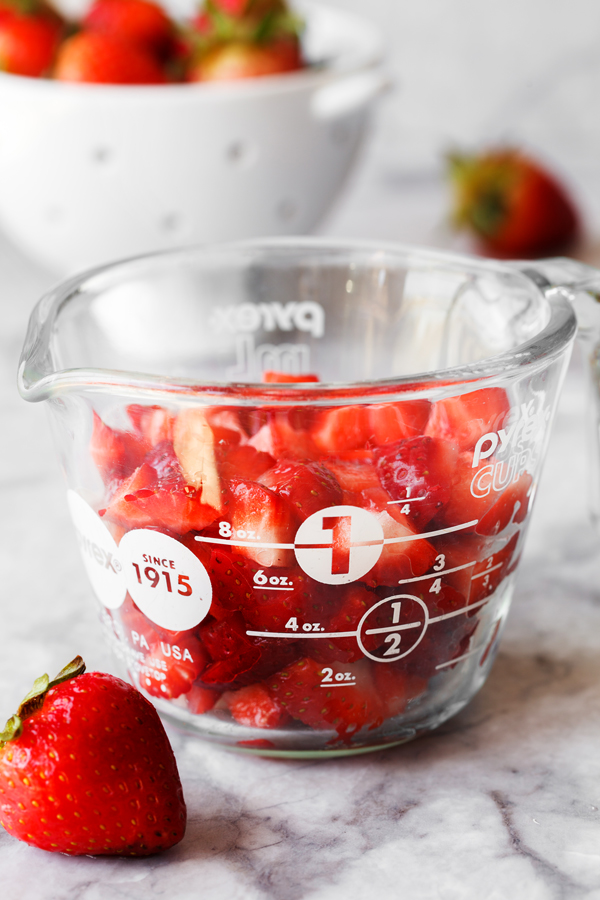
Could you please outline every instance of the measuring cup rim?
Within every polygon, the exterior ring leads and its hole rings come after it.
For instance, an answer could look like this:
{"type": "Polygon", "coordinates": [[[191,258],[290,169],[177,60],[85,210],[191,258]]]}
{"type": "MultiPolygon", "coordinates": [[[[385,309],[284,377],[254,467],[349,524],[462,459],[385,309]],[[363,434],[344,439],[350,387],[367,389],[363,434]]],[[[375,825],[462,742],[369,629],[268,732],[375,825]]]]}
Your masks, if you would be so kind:
{"type": "Polygon", "coordinates": [[[34,402],[53,398],[65,393],[86,391],[136,396],[157,402],[176,398],[181,402],[216,402],[239,406],[267,403],[272,406],[307,405],[341,405],[348,402],[389,402],[395,399],[407,400],[424,392],[433,398],[455,393],[457,385],[474,383],[473,390],[499,382],[525,368],[544,367],[570,345],[577,331],[577,319],[568,298],[558,290],[544,291],[535,280],[535,264],[514,263],[481,258],[465,254],[398,243],[294,236],[209,244],[178,248],[133,256],[85,270],[60,283],[42,297],[32,311],[18,369],[18,389],[24,399],[34,402]],[[510,350],[472,363],[413,374],[352,382],[281,383],[277,384],[218,382],[169,377],[138,371],[95,368],[57,368],[51,359],[50,341],[57,328],[61,310],[95,280],[146,262],[200,257],[211,257],[257,253],[288,254],[292,252],[370,257],[374,261],[402,257],[407,268],[416,262],[437,265],[442,263],[451,270],[510,275],[544,300],[548,309],[547,323],[535,336],[510,350]]]}

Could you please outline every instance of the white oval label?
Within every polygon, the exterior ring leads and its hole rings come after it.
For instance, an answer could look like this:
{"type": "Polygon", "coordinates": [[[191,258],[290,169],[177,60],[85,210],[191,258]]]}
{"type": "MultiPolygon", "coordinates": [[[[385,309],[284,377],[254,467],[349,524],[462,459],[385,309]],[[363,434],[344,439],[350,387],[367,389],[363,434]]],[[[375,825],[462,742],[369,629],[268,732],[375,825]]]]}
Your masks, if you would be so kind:
{"type": "Polygon", "coordinates": [[[137,529],[126,533],[119,544],[119,552],[123,567],[127,589],[136,604],[145,616],[157,625],[172,631],[182,631],[195,627],[205,618],[209,611],[212,599],[212,585],[207,570],[197,557],[183,544],[163,533],[147,529],[137,529]]]}
{"type": "Polygon", "coordinates": [[[68,506],[75,529],[84,566],[94,592],[102,604],[112,610],[120,607],[126,596],[126,586],[117,544],[101,519],[87,503],[74,490],[68,490],[67,495],[68,506]]]}

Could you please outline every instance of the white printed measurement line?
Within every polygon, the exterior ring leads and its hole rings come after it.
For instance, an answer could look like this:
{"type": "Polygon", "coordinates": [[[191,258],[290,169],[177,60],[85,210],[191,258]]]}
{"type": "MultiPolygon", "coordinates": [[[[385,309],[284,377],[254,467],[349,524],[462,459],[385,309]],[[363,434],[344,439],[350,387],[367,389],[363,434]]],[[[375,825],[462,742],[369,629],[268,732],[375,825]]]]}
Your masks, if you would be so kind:
{"type": "Polygon", "coordinates": [[[459,615],[465,614],[480,607],[481,606],[489,602],[489,597],[477,602],[478,603],[471,604],[458,610],[437,617],[429,618],[429,624],[435,623],[455,617],[459,615]]]}
{"type": "Polygon", "coordinates": [[[399,624],[380,628],[366,630],[367,635],[381,634],[406,630],[409,630],[423,627],[423,622],[415,622],[402,625],[399,624]]]}
{"type": "Polygon", "coordinates": [[[436,666],[436,670],[442,669],[453,665],[461,661],[477,654],[486,646],[482,644],[477,648],[466,653],[449,661],[436,666]]]}
{"type": "Polygon", "coordinates": [[[456,526],[451,527],[430,532],[419,533],[412,535],[393,538],[385,538],[383,542],[385,544],[390,544],[418,540],[425,539],[466,529],[471,527],[477,525],[479,520],[472,520],[472,521],[456,526]]]}
{"type": "Polygon", "coordinates": [[[286,586],[281,587],[267,586],[269,585],[263,586],[254,584],[253,587],[258,590],[266,590],[283,591],[287,591],[294,588],[292,584],[286,586]]]}
{"type": "Polygon", "coordinates": [[[504,565],[504,562],[500,562],[494,566],[472,576],[472,580],[483,577],[488,574],[500,568],[504,565]]]}
{"type": "MultiPolygon", "coordinates": [[[[475,565],[478,561],[474,561],[449,569],[443,569],[427,573],[422,576],[399,580],[397,584],[404,584],[416,582],[433,578],[433,579],[444,576],[444,575],[462,570],[475,565]]],[[[487,571],[494,571],[491,569],[487,571]]]]}
{"type": "Polygon", "coordinates": [[[196,535],[194,539],[197,541],[202,542],[230,546],[235,546],[254,547],[270,549],[289,549],[294,550],[295,544],[285,544],[279,543],[263,542],[256,540],[223,539],[196,535]]]}
{"type": "Polygon", "coordinates": [[[290,638],[294,639],[303,638],[328,638],[357,637],[357,631],[347,632],[336,632],[332,633],[320,632],[310,632],[292,633],[288,632],[280,633],[257,631],[246,631],[246,635],[260,637],[283,638],[290,638]]]}
{"type": "Polygon", "coordinates": [[[351,682],[328,682],[324,683],[322,681],[320,684],[321,687],[327,688],[331,687],[356,686],[356,680],[351,682]]]}
{"type": "Polygon", "coordinates": [[[402,504],[409,503],[407,504],[423,501],[430,498],[426,497],[417,497],[415,498],[408,498],[397,500],[387,501],[387,505],[402,504]]]}
{"type": "MultiPolygon", "coordinates": [[[[308,543],[304,544],[264,542],[257,540],[228,539],[208,537],[196,535],[194,539],[200,542],[229,546],[252,547],[268,549],[294,550],[299,549],[332,549],[333,545],[329,543],[308,543]]],[[[469,528],[478,524],[478,519],[463,524],[430,532],[411,534],[393,538],[384,538],[383,541],[379,540],[349,542],[347,546],[352,548],[357,547],[373,546],[414,541],[451,533],[469,528]]]]}

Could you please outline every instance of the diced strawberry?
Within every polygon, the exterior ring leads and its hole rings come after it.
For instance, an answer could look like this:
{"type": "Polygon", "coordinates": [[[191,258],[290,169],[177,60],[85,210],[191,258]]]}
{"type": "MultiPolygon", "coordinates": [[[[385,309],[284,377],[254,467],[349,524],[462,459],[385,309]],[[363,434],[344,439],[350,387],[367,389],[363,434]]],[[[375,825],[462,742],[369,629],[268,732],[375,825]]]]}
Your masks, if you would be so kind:
{"type": "Polygon", "coordinates": [[[224,695],[224,699],[234,719],[244,726],[263,728],[276,728],[287,718],[280,704],[263,684],[256,683],[242,688],[234,692],[229,692],[224,695]]]}
{"type": "Polygon", "coordinates": [[[232,445],[224,441],[216,445],[216,454],[218,470],[221,478],[226,480],[238,478],[251,481],[256,481],[275,464],[275,460],[267,453],[259,451],[249,444],[243,445],[236,444],[232,445]]]}
{"type": "Polygon", "coordinates": [[[479,521],[476,530],[478,534],[487,535],[495,535],[504,530],[512,520],[521,524],[526,518],[529,506],[532,478],[529,473],[524,473],[517,482],[514,482],[507,487],[489,510],[479,521]]]}
{"type": "Polygon", "coordinates": [[[505,390],[501,388],[485,388],[458,396],[440,400],[434,403],[425,432],[429,436],[439,438],[456,443],[461,451],[471,449],[484,434],[497,431],[504,426],[510,410],[510,403],[505,390]]]}
{"type": "Polygon", "coordinates": [[[315,729],[334,728],[342,739],[347,739],[365,727],[374,728],[382,723],[384,716],[383,706],[373,679],[372,671],[366,659],[352,665],[335,663],[325,669],[312,659],[302,658],[267,680],[267,686],[272,697],[294,718],[315,729]]]}
{"type": "Polygon", "coordinates": [[[376,469],[382,485],[394,501],[402,501],[398,506],[418,530],[422,530],[443,508],[450,498],[453,477],[458,455],[457,447],[448,441],[423,436],[399,441],[374,449],[376,469]]]}
{"type": "Polygon", "coordinates": [[[352,504],[359,502],[360,495],[371,488],[381,489],[381,483],[377,473],[377,469],[373,463],[373,453],[369,451],[357,451],[361,455],[342,456],[338,454],[332,457],[322,457],[320,461],[335,477],[338,483],[344,492],[345,502],[352,504]]]}
{"type": "Polygon", "coordinates": [[[215,453],[215,440],[213,432],[208,422],[206,412],[199,408],[190,408],[178,413],[173,428],[173,449],[181,467],[182,474],[186,484],[196,489],[202,503],[210,506],[219,511],[222,509],[221,484],[217,469],[215,453]]]}
{"type": "Polygon", "coordinates": [[[94,410],[93,415],[93,427],[90,445],[90,454],[104,482],[108,485],[113,485],[116,481],[120,481],[129,476],[135,469],[141,465],[150,447],[148,441],[143,437],[123,431],[113,429],[106,425],[94,410]]]}
{"type": "Polygon", "coordinates": [[[417,537],[418,533],[407,519],[403,523],[398,520],[398,514],[393,517],[385,509],[376,513],[376,517],[381,525],[385,539],[391,541],[384,544],[381,554],[376,564],[364,578],[365,583],[372,586],[396,584],[402,580],[422,575],[430,569],[437,555],[434,547],[426,539],[417,537]]]}
{"type": "Polygon", "coordinates": [[[407,672],[405,668],[394,664],[384,664],[372,663],[371,667],[375,686],[384,708],[385,719],[391,718],[404,712],[409,702],[422,694],[427,686],[427,680],[420,676],[407,672]]]}
{"type": "Polygon", "coordinates": [[[282,460],[274,467],[265,472],[259,479],[259,483],[269,488],[287,500],[298,519],[302,521],[312,514],[324,508],[341,504],[343,497],[342,490],[335,478],[328,469],[319,463],[310,461],[302,462],[282,460]]]}
{"type": "MultiPolygon", "coordinates": [[[[378,598],[359,583],[353,583],[345,586],[336,586],[337,608],[329,617],[324,626],[327,633],[335,633],[356,632],[361,619],[378,598]]],[[[328,664],[332,662],[353,663],[364,657],[355,636],[335,637],[307,641],[306,654],[321,664],[328,664]]],[[[369,649],[375,649],[378,643],[368,636],[365,645],[369,649]]]]}
{"type": "Polygon", "coordinates": [[[212,614],[203,621],[197,630],[198,637],[212,660],[202,674],[202,683],[206,685],[228,685],[233,683],[258,662],[261,656],[261,650],[249,640],[246,634],[246,625],[240,612],[229,612],[225,618],[215,619],[212,614]]]}
{"type": "Polygon", "coordinates": [[[188,633],[178,638],[176,644],[164,640],[151,644],[148,654],[144,661],[145,665],[149,666],[155,674],[142,677],[141,683],[145,690],[153,696],[172,699],[188,692],[197,678],[201,675],[208,662],[208,655],[196,637],[188,633]]]}
{"type": "Polygon", "coordinates": [[[220,691],[206,687],[198,683],[194,683],[185,695],[186,704],[190,712],[197,715],[203,714],[211,710],[219,699],[221,695],[220,691]]]}
{"type": "Polygon", "coordinates": [[[262,379],[264,383],[315,383],[320,381],[317,375],[308,373],[302,374],[294,374],[270,370],[263,372],[262,379]]]}
{"type": "Polygon", "coordinates": [[[371,442],[377,446],[385,445],[423,434],[430,414],[431,402],[424,399],[368,406],[368,417],[371,442]]]}
{"type": "Polygon", "coordinates": [[[282,412],[269,414],[268,421],[254,434],[249,443],[258,450],[269,454],[276,459],[284,458],[289,459],[316,459],[322,454],[311,436],[302,429],[294,428],[288,415],[282,412]]]}
{"type": "Polygon", "coordinates": [[[200,552],[207,545],[199,545],[197,541],[193,551],[200,556],[209,573],[213,589],[213,604],[217,603],[225,610],[239,610],[253,603],[253,592],[255,588],[253,578],[258,568],[256,564],[247,557],[237,552],[237,548],[215,547],[210,549],[208,558],[200,552]]]}
{"type": "Polygon", "coordinates": [[[339,606],[338,592],[313,580],[298,568],[279,569],[275,571],[286,574],[279,577],[286,579],[287,588],[271,588],[270,584],[263,587],[255,586],[252,597],[244,597],[242,612],[245,619],[253,629],[264,632],[289,633],[290,637],[298,631],[302,635],[304,625],[316,630],[321,627],[328,631],[326,624],[339,606]]]}
{"type": "Polygon", "coordinates": [[[206,410],[206,418],[212,430],[216,443],[223,439],[232,444],[246,444],[249,436],[242,424],[240,415],[245,410],[238,410],[225,407],[215,407],[206,410]],[[232,436],[237,434],[237,439],[232,436]]]}
{"type": "Polygon", "coordinates": [[[164,442],[155,447],[146,460],[126,481],[122,483],[112,497],[104,514],[106,518],[130,529],[154,526],[163,527],[178,534],[185,534],[191,530],[201,530],[214,521],[218,515],[218,511],[200,500],[199,492],[185,483],[178,461],[169,442],[164,442]]]}
{"type": "MultiPolygon", "coordinates": [[[[449,500],[435,520],[441,525],[454,526],[477,520],[471,529],[482,535],[495,535],[504,530],[514,516],[516,521],[523,521],[527,513],[532,480],[528,472],[521,475],[517,481],[511,483],[502,491],[493,489],[498,483],[496,464],[488,459],[482,460],[477,467],[473,467],[471,452],[460,453],[454,473],[451,494],[449,500]]],[[[499,474],[510,476],[511,471],[507,464],[506,471],[503,467],[499,474]]]]}
{"type": "Polygon", "coordinates": [[[340,451],[350,450],[364,447],[369,439],[371,431],[369,417],[369,408],[360,406],[346,406],[323,411],[317,416],[317,421],[312,430],[312,439],[321,453],[333,455],[340,451]]]}
{"type": "Polygon", "coordinates": [[[173,442],[173,428],[175,417],[171,412],[159,406],[147,406],[132,404],[127,407],[127,413],[139,435],[152,447],[166,440],[173,442]]]}
{"type": "Polygon", "coordinates": [[[294,518],[289,503],[278,494],[254,482],[237,479],[228,482],[230,501],[230,520],[233,542],[237,539],[244,542],[237,546],[238,552],[254,560],[265,569],[274,566],[288,566],[293,562],[294,518]],[[283,547],[277,545],[288,545],[283,547]]]}
{"type": "Polygon", "coordinates": [[[516,532],[507,545],[484,558],[474,566],[469,597],[469,603],[475,603],[490,595],[496,590],[507,575],[518,547],[520,533],[516,532]]]}

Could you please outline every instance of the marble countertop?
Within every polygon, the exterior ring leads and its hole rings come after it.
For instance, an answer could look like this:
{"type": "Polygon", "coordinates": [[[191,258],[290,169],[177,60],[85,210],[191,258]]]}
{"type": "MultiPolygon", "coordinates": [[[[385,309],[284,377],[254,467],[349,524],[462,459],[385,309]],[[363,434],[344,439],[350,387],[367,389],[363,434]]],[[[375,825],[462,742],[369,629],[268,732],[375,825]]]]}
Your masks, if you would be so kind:
{"type": "MultiPolygon", "coordinates": [[[[401,897],[413,900],[600,900],[600,552],[588,518],[584,441],[584,389],[581,362],[576,358],[568,375],[535,508],[513,607],[497,659],[487,684],[467,708],[432,735],[396,749],[350,759],[323,761],[278,761],[232,755],[170,730],[189,810],[189,828],[182,844],[162,856],[145,860],[72,858],[44,853],[20,843],[0,829],[0,883],[10,900],[132,900],[165,897],[240,900],[354,900],[369,897],[401,897]]],[[[0,611],[0,714],[8,717],[36,674],[56,670],[78,651],[92,668],[111,669],[111,659],[100,642],[98,624],[68,518],[64,489],[43,408],[24,404],[15,390],[16,366],[29,311],[53,277],[33,267],[2,239],[0,243],[0,397],[4,438],[2,442],[0,542],[3,590],[0,611]]],[[[435,179],[396,179],[374,174],[368,165],[350,197],[324,229],[329,234],[443,243],[443,195],[435,179]]]]}

